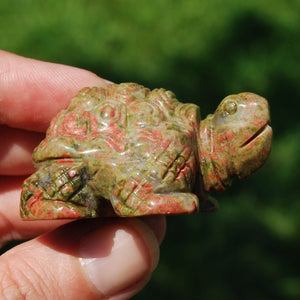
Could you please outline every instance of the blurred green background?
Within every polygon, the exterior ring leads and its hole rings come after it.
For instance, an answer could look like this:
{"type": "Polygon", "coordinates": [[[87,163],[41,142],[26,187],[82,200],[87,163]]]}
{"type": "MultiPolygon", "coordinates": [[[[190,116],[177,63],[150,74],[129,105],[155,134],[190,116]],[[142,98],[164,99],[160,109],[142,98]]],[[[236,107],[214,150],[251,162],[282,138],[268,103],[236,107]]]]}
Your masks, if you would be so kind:
{"type": "Polygon", "coordinates": [[[216,196],[220,202],[220,211],[216,213],[168,217],[168,232],[161,249],[161,261],[149,284],[135,299],[239,299],[300,299],[300,116],[300,0],[256,0],[238,1],[202,0],[102,1],[91,0],[81,1],[61,0],[27,1],[15,1],[1,0],[0,5],[0,48],[28,57],[71,65],[88,69],[107,79],[117,82],[134,81],[151,88],[163,87],[174,91],[179,99],[200,104],[203,117],[214,110],[223,96],[244,91],[256,92],[267,98],[270,102],[274,139],[273,148],[270,158],[264,167],[244,182],[235,182],[230,190],[216,196]]]}

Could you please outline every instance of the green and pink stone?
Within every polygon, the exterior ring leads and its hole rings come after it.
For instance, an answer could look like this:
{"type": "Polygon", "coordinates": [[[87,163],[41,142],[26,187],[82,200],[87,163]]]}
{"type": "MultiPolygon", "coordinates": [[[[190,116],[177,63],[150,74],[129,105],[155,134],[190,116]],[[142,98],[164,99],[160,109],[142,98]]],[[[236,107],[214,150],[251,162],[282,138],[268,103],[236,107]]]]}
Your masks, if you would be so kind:
{"type": "Polygon", "coordinates": [[[21,215],[23,219],[91,218],[102,216],[119,216],[126,217],[156,214],[180,214],[201,211],[214,211],[218,209],[218,203],[208,194],[212,190],[223,190],[230,185],[232,177],[245,178],[264,164],[271,150],[272,134],[267,100],[253,93],[243,93],[226,97],[220,104],[214,114],[201,121],[199,107],[194,104],[180,103],[172,92],[161,89],[151,90],[135,83],[110,84],[106,89],[98,87],[82,89],[67,109],[60,112],[52,121],[47,131],[46,137],[34,151],[33,161],[37,171],[24,181],[21,197],[21,215]]]}

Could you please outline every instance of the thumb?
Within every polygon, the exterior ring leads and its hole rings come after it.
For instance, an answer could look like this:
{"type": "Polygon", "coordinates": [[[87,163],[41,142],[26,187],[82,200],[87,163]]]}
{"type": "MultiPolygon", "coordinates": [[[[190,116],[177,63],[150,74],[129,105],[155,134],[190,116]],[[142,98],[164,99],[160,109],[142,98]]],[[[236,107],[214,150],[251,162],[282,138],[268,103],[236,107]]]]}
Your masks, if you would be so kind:
{"type": "Polygon", "coordinates": [[[165,218],[158,216],[154,222],[150,218],[148,223],[153,230],[140,219],[104,219],[82,220],[66,224],[59,228],[38,238],[22,244],[3,254],[0,258],[0,298],[9,299],[18,299],[22,298],[35,299],[126,299],[137,293],[147,282],[158,261],[159,253],[158,241],[163,235],[165,228],[165,218]]]}

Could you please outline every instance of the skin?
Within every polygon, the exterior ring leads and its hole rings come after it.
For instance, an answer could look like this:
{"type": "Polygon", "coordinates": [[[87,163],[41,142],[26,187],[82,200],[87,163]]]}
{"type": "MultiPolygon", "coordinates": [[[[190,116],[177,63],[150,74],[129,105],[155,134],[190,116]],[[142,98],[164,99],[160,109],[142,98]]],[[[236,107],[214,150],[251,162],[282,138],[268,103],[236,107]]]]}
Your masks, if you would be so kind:
{"type": "Polygon", "coordinates": [[[250,93],[243,93],[226,97],[220,104],[214,114],[200,122],[199,108],[193,104],[182,104],[176,99],[174,94],[163,89],[150,90],[134,83],[112,84],[105,88],[84,88],[72,101],[68,109],[61,112],[54,118],[47,132],[47,136],[34,152],[33,159],[38,170],[24,182],[21,200],[21,214],[24,219],[48,219],[93,217],[118,215],[123,216],[140,216],[156,214],[179,214],[197,211],[214,211],[218,207],[215,201],[209,197],[209,190],[222,190],[229,186],[233,175],[244,179],[264,164],[271,150],[272,132],[270,125],[268,103],[263,97],[250,93]]]}
{"type": "Polygon", "coordinates": [[[32,151],[44,136],[44,132],[51,120],[58,111],[68,106],[70,98],[83,86],[107,86],[106,81],[87,71],[71,67],[38,61],[18,56],[4,51],[0,51],[0,132],[1,136],[0,175],[0,240],[1,244],[14,239],[32,239],[8,251],[0,257],[0,299],[18,299],[22,298],[39,299],[126,299],[137,293],[147,282],[158,261],[159,245],[163,238],[165,229],[165,219],[160,216],[151,218],[124,220],[126,219],[84,220],[74,222],[53,220],[47,221],[23,222],[19,215],[19,200],[23,178],[34,171],[31,158],[32,151]]]}

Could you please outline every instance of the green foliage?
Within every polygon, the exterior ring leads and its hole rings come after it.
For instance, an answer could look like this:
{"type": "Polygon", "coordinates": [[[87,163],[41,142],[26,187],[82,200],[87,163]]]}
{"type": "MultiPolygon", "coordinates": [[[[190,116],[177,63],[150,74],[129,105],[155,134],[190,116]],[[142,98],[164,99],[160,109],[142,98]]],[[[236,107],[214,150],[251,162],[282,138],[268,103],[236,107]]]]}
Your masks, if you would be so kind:
{"type": "Polygon", "coordinates": [[[221,204],[221,210],[216,214],[169,217],[168,222],[168,233],[162,247],[161,262],[150,283],[136,299],[168,298],[179,299],[300,299],[300,262],[298,255],[300,248],[300,221],[299,217],[300,205],[300,121],[299,117],[300,101],[300,0],[272,1],[251,0],[247,1],[230,0],[142,1],[133,0],[123,1],[70,1],[11,1],[3,0],[0,4],[0,48],[26,56],[87,68],[103,77],[117,82],[126,81],[135,81],[150,87],[165,87],[175,92],[179,99],[196,102],[201,106],[203,116],[213,110],[222,98],[228,94],[243,91],[256,92],[266,97],[270,102],[274,132],[274,143],[271,156],[265,167],[248,179],[240,183],[235,182],[233,188],[217,197],[221,204]]]}

